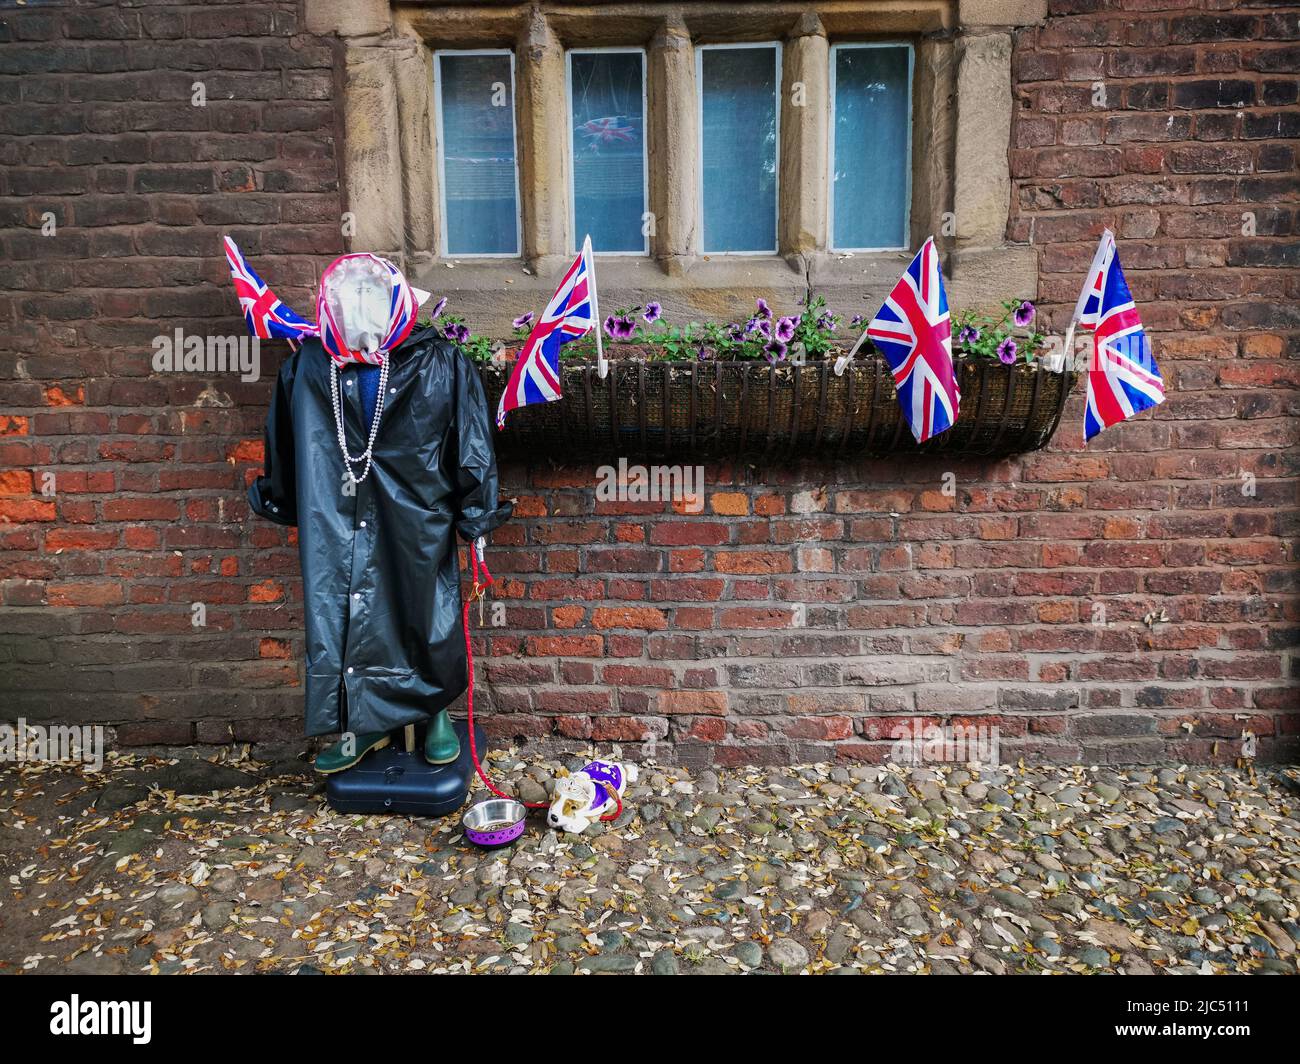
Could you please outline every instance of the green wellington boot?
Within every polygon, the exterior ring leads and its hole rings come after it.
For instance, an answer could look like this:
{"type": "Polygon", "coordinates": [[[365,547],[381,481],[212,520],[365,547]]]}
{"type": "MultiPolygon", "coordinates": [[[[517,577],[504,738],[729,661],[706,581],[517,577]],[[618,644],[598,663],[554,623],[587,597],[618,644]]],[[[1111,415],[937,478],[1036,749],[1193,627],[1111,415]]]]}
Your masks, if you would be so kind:
{"type": "Polygon", "coordinates": [[[371,751],[381,749],[389,745],[391,740],[390,734],[385,732],[361,733],[346,737],[318,754],[314,761],[314,769],[323,774],[331,774],[343,771],[352,767],[371,751]]]}
{"type": "Polygon", "coordinates": [[[453,728],[448,711],[444,709],[433,716],[428,723],[424,744],[424,757],[430,764],[439,765],[452,763],[458,759],[460,751],[459,740],[453,728]]]}

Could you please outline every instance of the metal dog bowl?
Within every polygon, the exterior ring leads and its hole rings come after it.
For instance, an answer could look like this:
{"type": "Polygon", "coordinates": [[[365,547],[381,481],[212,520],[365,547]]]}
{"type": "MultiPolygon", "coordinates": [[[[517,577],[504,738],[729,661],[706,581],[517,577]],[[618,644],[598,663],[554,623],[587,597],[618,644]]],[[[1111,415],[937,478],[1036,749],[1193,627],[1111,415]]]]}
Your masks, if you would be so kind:
{"type": "Polygon", "coordinates": [[[462,826],[466,838],[477,846],[488,848],[503,846],[515,841],[524,831],[527,810],[523,804],[513,799],[493,798],[476,803],[467,810],[462,819],[462,826]]]}

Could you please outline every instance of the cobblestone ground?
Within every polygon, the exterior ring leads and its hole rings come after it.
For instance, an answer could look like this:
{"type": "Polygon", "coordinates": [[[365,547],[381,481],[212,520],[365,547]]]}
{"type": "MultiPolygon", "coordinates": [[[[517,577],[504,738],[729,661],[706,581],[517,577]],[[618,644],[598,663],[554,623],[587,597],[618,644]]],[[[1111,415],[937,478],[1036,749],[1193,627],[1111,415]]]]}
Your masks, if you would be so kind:
{"type": "MultiPolygon", "coordinates": [[[[976,972],[1295,973],[1300,935],[1300,800],[1269,770],[1194,769],[805,767],[692,773],[645,764],[619,821],[579,836],[551,834],[535,819],[522,842],[504,851],[480,852],[461,842],[457,818],[435,821],[335,814],[301,763],[175,761],[117,758],[98,776],[61,766],[9,766],[0,778],[0,971],[58,972],[359,971],[965,973],[976,972]]],[[[539,799],[558,763],[527,769],[505,754],[494,770],[539,799]]]]}

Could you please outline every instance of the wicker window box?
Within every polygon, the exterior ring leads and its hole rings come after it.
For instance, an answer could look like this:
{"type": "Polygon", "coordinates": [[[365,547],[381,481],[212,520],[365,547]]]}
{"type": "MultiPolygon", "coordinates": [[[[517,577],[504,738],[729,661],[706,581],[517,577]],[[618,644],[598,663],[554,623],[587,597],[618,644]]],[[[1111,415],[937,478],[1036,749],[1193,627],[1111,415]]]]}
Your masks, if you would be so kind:
{"type": "MultiPolygon", "coordinates": [[[[763,362],[695,362],[610,360],[608,376],[602,380],[593,361],[563,363],[563,399],[513,411],[496,442],[502,456],[609,461],[622,457],[689,458],[864,455],[913,452],[1003,456],[1044,447],[1056,429],[1076,374],[1053,372],[1042,366],[956,359],[962,407],[955,427],[918,446],[900,412],[888,366],[878,355],[856,360],[838,377],[829,362],[771,366],[763,362]]],[[[494,410],[510,374],[510,364],[490,363],[480,369],[490,408],[494,410]]]]}

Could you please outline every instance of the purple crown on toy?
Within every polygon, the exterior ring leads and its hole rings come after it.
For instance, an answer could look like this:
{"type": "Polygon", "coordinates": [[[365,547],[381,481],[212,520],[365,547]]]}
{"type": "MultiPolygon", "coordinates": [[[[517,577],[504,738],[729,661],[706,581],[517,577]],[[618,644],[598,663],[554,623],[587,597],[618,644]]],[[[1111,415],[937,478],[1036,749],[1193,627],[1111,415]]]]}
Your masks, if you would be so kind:
{"type": "Polygon", "coordinates": [[[599,761],[593,761],[585,766],[579,773],[589,776],[596,784],[596,794],[589,810],[597,810],[609,800],[609,793],[604,785],[606,785],[616,793],[621,793],[624,781],[623,767],[615,763],[599,761]]]}

